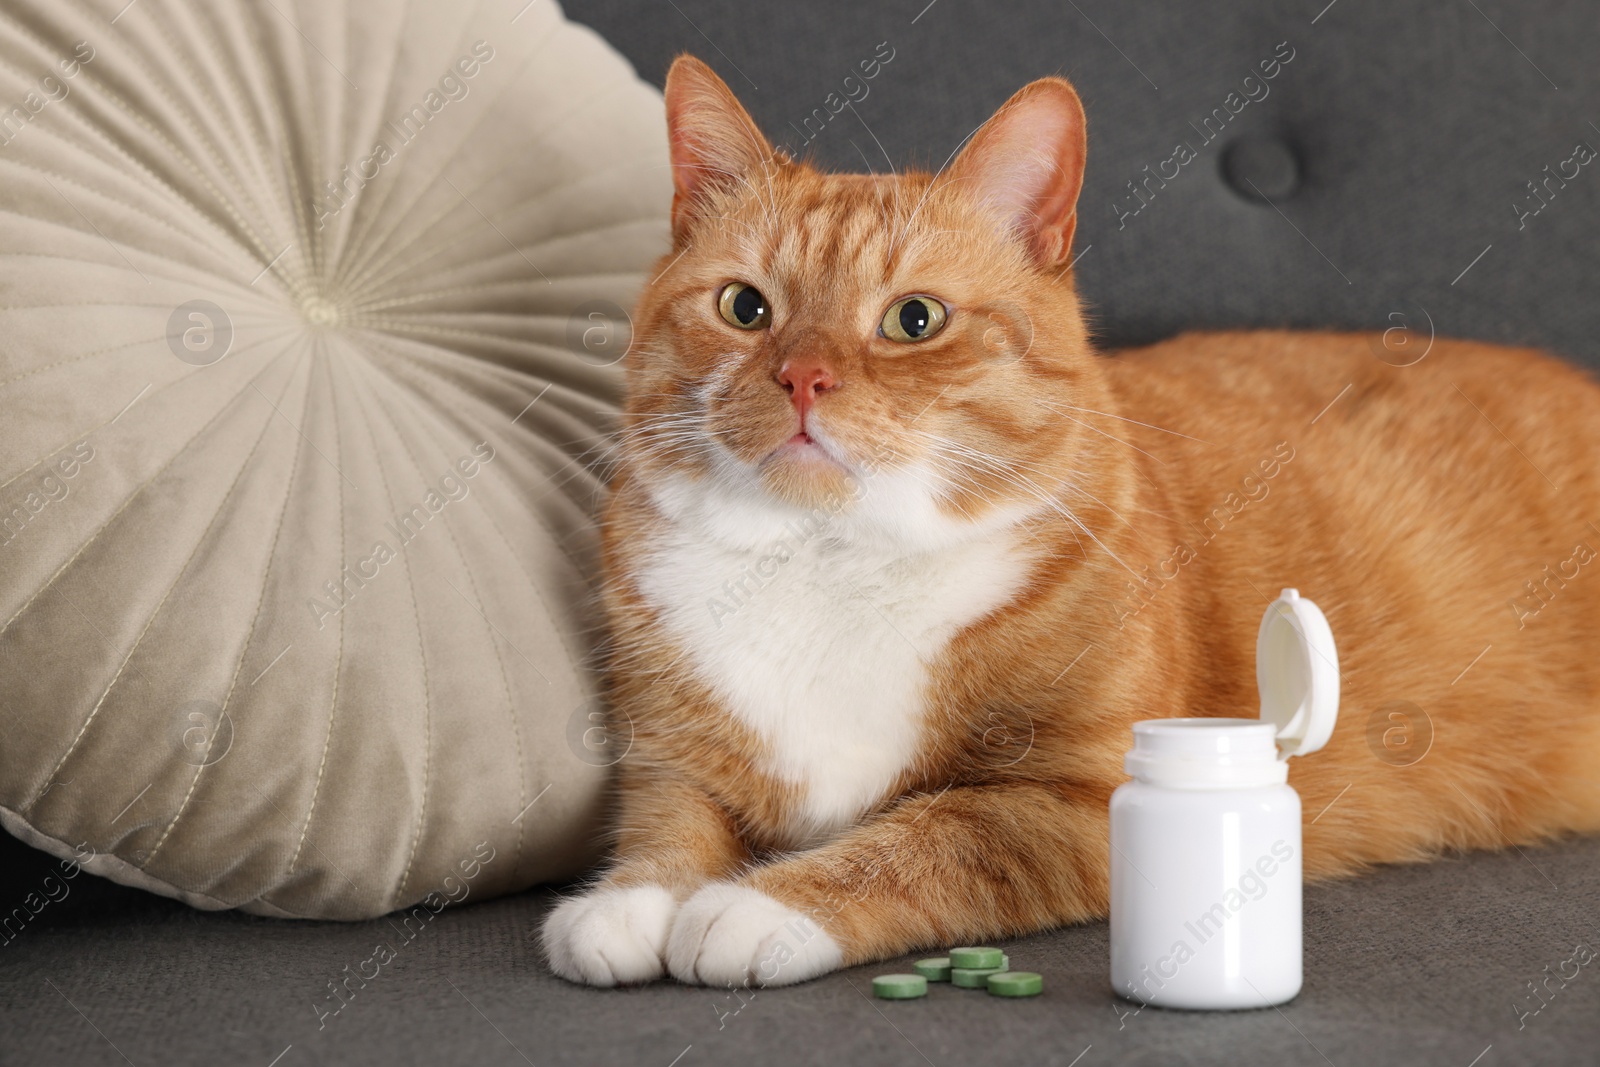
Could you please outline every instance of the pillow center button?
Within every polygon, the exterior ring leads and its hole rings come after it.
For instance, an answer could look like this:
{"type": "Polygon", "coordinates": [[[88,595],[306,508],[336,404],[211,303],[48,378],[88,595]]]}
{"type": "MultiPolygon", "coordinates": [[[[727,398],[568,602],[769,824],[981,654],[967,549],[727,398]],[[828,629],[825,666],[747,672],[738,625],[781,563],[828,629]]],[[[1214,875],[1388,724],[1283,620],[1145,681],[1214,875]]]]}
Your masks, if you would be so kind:
{"type": "Polygon", "coordinates": [[[304,299],[300,307],[301,314],[310,325],[329,326],[338,324],[341,318],[340,310],[337,305],[321,297],[311,296],[304,299]]]}
{"type": "Polygon", "coordinates": [[[1302,183],[1300,161],[1293,147],[1281,137],[1256,135],[1242,138],[1228,145],[1222,159],[1223,174],[1236,193],[1258,204],[1268,200],[1275,202],[1293,195],[1302,183]]]}

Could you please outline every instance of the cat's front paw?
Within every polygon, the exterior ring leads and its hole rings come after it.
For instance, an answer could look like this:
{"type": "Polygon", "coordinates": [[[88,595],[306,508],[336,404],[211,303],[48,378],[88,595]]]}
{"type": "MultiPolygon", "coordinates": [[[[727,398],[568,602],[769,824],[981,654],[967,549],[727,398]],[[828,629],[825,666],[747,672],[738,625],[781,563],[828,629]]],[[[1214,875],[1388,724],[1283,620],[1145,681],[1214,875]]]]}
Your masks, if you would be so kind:
{"type": "Polygon", "coordinates": [[[763,986],[792,984],[835,970],[843,963],[841,947],[809,917],[753,888],[723,883],[704,887],[682,905],[675,920],[667,946],[666,963],[673,976],[684,983],[720,986],[740,985],[763,986]]]}
{"type": "Polygon", "coordinates": [[[548,916],[542,929],[542,940],[551,969],[561,977],[574,982],[598,986],[641,983],[662,977],[668,936],[678,904],[669,890],[655,884],[629,887],[605,887],[560,903],[548,916]]]}

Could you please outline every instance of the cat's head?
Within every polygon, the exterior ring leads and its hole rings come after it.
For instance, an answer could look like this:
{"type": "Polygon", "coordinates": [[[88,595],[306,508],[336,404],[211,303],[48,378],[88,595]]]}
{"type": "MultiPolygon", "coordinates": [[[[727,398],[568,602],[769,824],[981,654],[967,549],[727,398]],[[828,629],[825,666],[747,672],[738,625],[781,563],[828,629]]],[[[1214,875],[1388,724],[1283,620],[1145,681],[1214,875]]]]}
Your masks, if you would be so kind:
{"type": "Polygon", "coordinates": [[[915,549],[947,544],[1046,507],[1074,472],[1075,405],[1093,405],[1095,372],[1069,265],[1085,156],[1084,113],[1075,91],[1061,78],[1037,80],[1014,95],[938,173],[829,174],[775,152],[729,89],[704,63],[684,55],[670,69],[665,95],[675,193],[672,210],[673,249],[657,266],[635,313],[623,445],[627,468],[672,516],[693,520],[713,538],[759,548],[798,518],[825,519],[829,536],[915,549]]]}

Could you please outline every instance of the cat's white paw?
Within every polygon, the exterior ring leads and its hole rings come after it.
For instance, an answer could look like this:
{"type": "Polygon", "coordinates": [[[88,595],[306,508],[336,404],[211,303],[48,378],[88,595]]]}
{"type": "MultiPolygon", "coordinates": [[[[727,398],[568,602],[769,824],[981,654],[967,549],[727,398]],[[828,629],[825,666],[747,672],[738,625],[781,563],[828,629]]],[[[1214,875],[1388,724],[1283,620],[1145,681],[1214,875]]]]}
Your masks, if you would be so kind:
{"type": "Polygon", "coordinates": [[[838,944],[810,918],[755,889],[726,883],[705,886],[682,905],[674,922],[667,948],[666,963],[673,976],[684,983],[718,986],[766,986],[792,984],[832,971],[841,966],[843,954],[838,944]]]}
{"type": "Polygon", "coordinates": [[[552,971],[569,981],[598,986],[639,983],[661,978],[668,936],[678,904],[670,891],[656,884],[626,887],[607,887],[561,902],[546,919],[542,931],[543,945],[552,971]]]}

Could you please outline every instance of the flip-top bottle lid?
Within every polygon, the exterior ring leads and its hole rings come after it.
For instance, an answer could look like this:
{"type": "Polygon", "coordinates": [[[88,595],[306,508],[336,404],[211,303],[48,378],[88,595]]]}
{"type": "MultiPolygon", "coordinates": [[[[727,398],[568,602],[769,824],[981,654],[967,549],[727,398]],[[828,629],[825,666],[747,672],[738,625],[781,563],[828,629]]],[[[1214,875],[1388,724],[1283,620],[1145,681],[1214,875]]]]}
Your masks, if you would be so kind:
{"type": "Polygon", "coordinates": [[[1340,685],[1337,654],[1331,630],[1322,611],[1311,601],[1301,597],[1296,589],[1288,588],[1267,609],[1258,632],[1256,666],[1261,720],[1275,724],[1280,752],[1283,757],[1308,754],[1321,748],[1330,737],[1337,719],[1340,685]]]}
{"type": "Polygon", "coordinates": [[[1333,732],[1337,716],[1340,682],[1335,644],[1325,616],[1312,601],[1300,597],[1296,589],[1286,589],[1267,609],[1259,628],[1257,644],[1257,678],[1261,704],[1259,718],[1196,717],[1146,720],[1133,724],[1134,746],[1125,756],[1124,769],[1138,780],[1161,786],[1196,789],[1249,787],[1287,782],[1287,757],[1311,753],[1323,747],[1333,732]]]}

